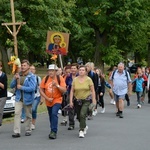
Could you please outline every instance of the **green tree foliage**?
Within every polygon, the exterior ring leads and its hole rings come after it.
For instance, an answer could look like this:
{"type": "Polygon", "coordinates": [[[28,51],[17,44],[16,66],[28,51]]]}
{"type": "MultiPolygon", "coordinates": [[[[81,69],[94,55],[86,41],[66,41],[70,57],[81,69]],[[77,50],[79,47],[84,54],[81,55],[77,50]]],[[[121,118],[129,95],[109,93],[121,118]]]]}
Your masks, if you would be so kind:
{"type": "MultiPolygon", "coordinates": [[[[22,21],[26,22],[26,25],[22,26],[22,27],[18,35],[18,45],[19,57],[23,57],[28,58],[29,54],[33,54],[29,56],[31,56],[35,55],[39,56],[39,54],[44,55],[43,54],[46,49],[46,43],[47,31],[50,30],[64,32],[69,32],[69,31],[64,25],[68,18],[66,16],[70,16],[69,8],[74,4],[63,0],[54,0],[56,1],[50,0],[17,0],[19,1],[14,1],[15,13],[16,18],[16,22],[22,22],[22,21]]],[[[3,0],[0,10],[0,15],[2,22],[12,22],[11,15],[10,1],[6,0],[3,0]]],[[[0,30],[1,36],[1,40],[3,36],[3,42],[2,44],[6,47],[12,47],[12,43],[9,41],[12,41],[12,37],[8,32],[6,28],[7,27],[1,27],[0,30]]]]}
{"type": "MultiPolygon", "coordinates": [[[[140,61],[147,58],[148,50],[147,51],[148,40],[150,37],[149,25],[150,25],[150,0],[54,0],[17,0],[19,1],[14,1],[15,7],[16,22],[26,22],[27,24],[22,27],[18,35],[18,46],[19,56],[27,58],[29,55],[31,60],[36,59],[32,57],[37,55],[37,58],[43,56],[46,48],[46,38],[48,30],[52,30],[64,32],[69,32],[70,34],[69,52],[68,57],[71,57],[75,62],[78,56],[82,57],[85,62],[89,60],[94,61],[96,65],[103,68],[104,62],[110,65],[114,65],[120,61],[126,60],[129,52],[135,53],[137,61],[140,61]]],[[[0,18],[2,22],[11,22],[10,1],[4,0],[0,2],[0,18]]],[[[13,42],[12,37],[7,31],[6,27],[0,27],[0,31],[1,43],[2,47],[7,48],[12,47],[13,42]]]]}
{"type": "Polygon", "coordinates": [[[147,33],[149,21],[148,19],[149,13],[147,10],[150,2],[147,0],[107,0],[87,0],[81,1],[83,0],[76,0],[76,6],[74,9],[75,13],[74,14],[74,18],[78,24],[76,25],[81,34],[77,37],[77,41],[85,41],[86,46],[82,46],[81,43],[78,48],[76,43],[76,48],[84,51],[83,55],[86,56],[85,51],[88,52],[90,51],[89,56],[94,62],[95,60],[96,65],[99,65],[103,67],[103,62],[114,65],[116,62],[125,60],[129,52],[136,52],[140,56],[140,60],[147,55],[146,51],[147,41],[148,40],[147,33]],[[85,36],[87,37],[85,40],[85,36]],[[93,53],[93,55],[90,54],[93,53]]]}

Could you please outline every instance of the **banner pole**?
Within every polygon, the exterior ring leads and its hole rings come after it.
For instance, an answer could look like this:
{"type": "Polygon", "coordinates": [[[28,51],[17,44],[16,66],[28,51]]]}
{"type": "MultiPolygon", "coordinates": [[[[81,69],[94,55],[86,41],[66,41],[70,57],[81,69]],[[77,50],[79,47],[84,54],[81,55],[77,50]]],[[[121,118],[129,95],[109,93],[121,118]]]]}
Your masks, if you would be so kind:
{"type": "Polygon", "coordinates": [[[59,54],[59,59],[62,70],[63,70],[63,65],[62,60],[62,56],[63,55],[59,54]]]}

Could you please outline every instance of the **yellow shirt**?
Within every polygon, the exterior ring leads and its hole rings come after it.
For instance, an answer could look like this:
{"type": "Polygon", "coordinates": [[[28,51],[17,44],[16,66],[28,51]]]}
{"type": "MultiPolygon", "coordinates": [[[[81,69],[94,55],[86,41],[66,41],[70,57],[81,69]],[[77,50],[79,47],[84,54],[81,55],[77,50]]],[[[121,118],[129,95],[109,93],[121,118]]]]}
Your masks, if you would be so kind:
{"type": "Polygon", "coordinates": [[[72,81],[72,85],[74,89],[74,95],[76,99],[85,99],[91,94],[91,90],[90,89],[91,85],[93,85],[93,81],[87,76],[85,79],[85,81],[81,83],[80,81],[79,83],[79,77],[74,78],[73,83],[72,81]]]}

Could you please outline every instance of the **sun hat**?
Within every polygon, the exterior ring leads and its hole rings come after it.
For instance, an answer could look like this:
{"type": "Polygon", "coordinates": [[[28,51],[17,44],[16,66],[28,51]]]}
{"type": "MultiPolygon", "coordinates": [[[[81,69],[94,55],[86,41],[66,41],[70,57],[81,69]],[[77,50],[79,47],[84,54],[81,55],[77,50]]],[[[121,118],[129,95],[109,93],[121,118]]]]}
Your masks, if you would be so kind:
{"type": "Polygon", "coordinates": [[[58,70],[58,69],[57,65],[53,64],[52,64],[48,66],[48,70],[58,70]]]}

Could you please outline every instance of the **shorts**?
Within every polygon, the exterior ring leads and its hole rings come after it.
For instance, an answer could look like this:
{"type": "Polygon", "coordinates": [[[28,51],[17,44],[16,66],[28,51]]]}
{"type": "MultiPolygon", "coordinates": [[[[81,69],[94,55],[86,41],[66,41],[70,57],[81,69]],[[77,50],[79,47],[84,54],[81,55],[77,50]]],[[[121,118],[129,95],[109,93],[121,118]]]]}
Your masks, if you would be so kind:
{"type": "Polygon", "coordinates": [[[114,99],[116,102],[120,100],[118,99],[120,99],[124,100],[125,98],[125,94],[123,95],[116,95],[114,92],[114,99]]]}

